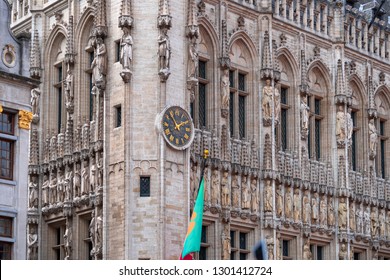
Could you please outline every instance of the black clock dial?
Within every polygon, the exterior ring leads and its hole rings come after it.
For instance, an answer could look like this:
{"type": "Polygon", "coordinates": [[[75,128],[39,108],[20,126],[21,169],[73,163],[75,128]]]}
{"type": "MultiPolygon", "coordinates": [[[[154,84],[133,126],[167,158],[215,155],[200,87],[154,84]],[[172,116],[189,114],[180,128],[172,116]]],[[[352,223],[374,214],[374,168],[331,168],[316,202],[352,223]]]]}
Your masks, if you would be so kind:
{"type": "Polygon", "coordinates": [[[193,131],[193,127],[191,118],[185,110],[178,106],[173,106],[166,109],[162,117],[162,127],[163,131],[162,132],[167,142],[169,142],[173,147],[182,148],[189,144],[192,139],[193,131]]]}

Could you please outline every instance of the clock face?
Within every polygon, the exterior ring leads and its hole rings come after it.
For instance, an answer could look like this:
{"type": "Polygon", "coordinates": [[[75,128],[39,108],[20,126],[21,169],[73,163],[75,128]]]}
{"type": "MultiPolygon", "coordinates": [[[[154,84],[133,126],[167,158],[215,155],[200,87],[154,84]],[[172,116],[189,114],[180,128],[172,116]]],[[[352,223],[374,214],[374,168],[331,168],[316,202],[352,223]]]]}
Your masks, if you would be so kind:
{"type": "Polygon", "coordinates": [[[162,125],[162,132],[167,142],[173,147],[177,149],[185,149],[190,145],[193,138],[194,132],[192,120],[187,111],[182,108],[178,106],[172,106],[167,108],[163,113],[161,125],[162,125]]]}

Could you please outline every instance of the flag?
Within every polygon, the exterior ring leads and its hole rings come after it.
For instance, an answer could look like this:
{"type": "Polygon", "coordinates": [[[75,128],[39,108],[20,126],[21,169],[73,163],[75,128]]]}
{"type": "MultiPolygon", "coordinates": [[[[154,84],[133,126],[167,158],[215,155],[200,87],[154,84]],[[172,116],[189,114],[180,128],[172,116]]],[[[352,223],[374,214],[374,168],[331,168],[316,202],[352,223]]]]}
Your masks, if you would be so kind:
{"type": "Polygon", "coordinates": [[[186,237],[184,243],[183,250],[180,259],[189,259],[185,257],[191,253],[200,251],[201,240],[202,226],[203,215],[204,197],[204,181],[202,176],[200,184],[199,191],[195,203],[194,208],[188,228],[186,237]]]}

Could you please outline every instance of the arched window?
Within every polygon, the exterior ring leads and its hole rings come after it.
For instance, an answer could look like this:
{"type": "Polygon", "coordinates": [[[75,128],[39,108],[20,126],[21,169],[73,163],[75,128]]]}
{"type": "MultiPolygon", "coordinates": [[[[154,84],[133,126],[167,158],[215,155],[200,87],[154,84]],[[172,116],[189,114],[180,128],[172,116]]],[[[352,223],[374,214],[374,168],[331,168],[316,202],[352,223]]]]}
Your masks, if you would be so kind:
{"type": "Polygon", "coordinates": [[[239,139],[248,138],[248,125],[247,121],[248,117],[248,105],[250,92],[252,92],[252,83],[249,82],[253,80],[252,71],[252,61],[250,51],[242,39],[237,39],[231,46],[229,55],[231,62],[231,68],[229,72],[230,90],[229,111],[230,137],[239,139]]]}
{"type": "Polygon", "coordinates": [[[65,125],[66,118],[65,101],[63,83],[66,77],[67,68],[64,60],[66,48],[66,39],[63,33],[59,32],[49,50],[50,68],[48,74],[50,77],[51,84],[49,100],[48,106],[49,104],[50,118],[49,120],[51,129],[57,129],[57,132],[60,132],[61,127],[65,125]]]}
{"type": "Polygon", "coordinates": [[[390,175],[388,158],[390,157],[390,139],[389,141],[390,133],[390,93],[384,90],[380,90],[376,95],[375,101],[377,106],[378,116],[376,123],[377,132],[379,137],[378,140],[376,159],[377,174],[382,178],[386,178],[390,175]]]}
{"type": "Polygon", "coordinates": [[[326,143],[330,143],[330,131],[328,128],[329,122],[327,117],[330,113],[329,106],[327,106],[328,97],[327,94],[329,91],[323,69],[319,65],[315,65],[310,69],[308,73],[310,92],[310,96],[307,97],[307,104],[310,108],[309,119],[308,149],[310,158],[318,160],[328,153],[325,151],[326,147],[331,147],[326,143]]]}

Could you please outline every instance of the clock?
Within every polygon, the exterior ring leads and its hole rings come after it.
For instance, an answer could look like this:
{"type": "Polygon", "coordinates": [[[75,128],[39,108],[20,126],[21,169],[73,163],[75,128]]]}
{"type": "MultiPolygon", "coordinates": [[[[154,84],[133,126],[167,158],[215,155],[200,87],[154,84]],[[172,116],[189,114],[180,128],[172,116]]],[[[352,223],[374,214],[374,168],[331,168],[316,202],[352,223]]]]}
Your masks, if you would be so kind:
{"type": "Polygon", "coordinates": [[[161,128],[162,134],[165,139],[170,146],[176,149],[183,150],[190,146],[194,137],[194,128],[192,120],[188,112],[179,106],[171,106],[162,111],[161,124],[161,128]]]}

